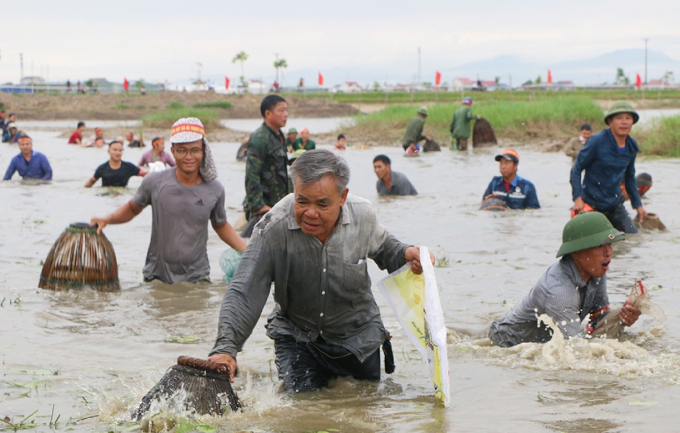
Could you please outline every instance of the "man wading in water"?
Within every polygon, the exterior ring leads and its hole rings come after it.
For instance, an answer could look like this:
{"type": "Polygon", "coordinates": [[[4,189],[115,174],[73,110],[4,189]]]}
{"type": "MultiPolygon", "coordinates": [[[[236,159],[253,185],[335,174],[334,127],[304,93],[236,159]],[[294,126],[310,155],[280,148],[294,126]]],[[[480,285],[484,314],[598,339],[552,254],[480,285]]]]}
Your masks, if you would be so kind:
{"type": "Polygon", "coordinates": [[[143,272],[145,281],[157,279],[170,284],[182,282],[209,281],[210,267],[207,254],[208,221],[222,240],[237,251],[244,251],[245,243],[226,220],[224,186],[216,179],[217,174],[201,121],[196,118],[182,118],[172,126],[171,150],[177,164],[176,168],[147,174],[133,199],[105,217],[92,217],[91,224],[97,224],[99,234],[107,224],[119,224],[129,222],[148,205],[152,206],[152,228],[151,239],[143,272]]]}
{"type": "Polygon", "coordinates": [[[326,150],[311,150],[303,153],[290,168],[295,187],[294,192],[275,205],[256,226],[253,235],[226,293],[221,308],[217,340],[208,360],[229,365],[232,378],[237,368],[236,357],[260,317],[274,282],[276,307],[266,323],[267,335],[274,340],[277,370],[286,390],[291,392],[312,391],[328,386],[329,380],[339,376],[367,380],[380,380],[380,346],[384,345],[386,352],[386,372],[394,371],[388,337],[371,289],[371,282],[367,270],[367,260],[372,258],[380,268],[393,272],[409,261],[415,273],[422,273],[419,248],[400,242],[380,225],[370,201],[348,194],[349,168],[344,159],[326,150]]]}
{"type": "Polygon", "coordinates": [[[605,215],[615,228],[626,233],[638,233],[624,205],[625,200],[620,188],[622,180],[633,206],[637,211],[641,223],[648,214],[642,205],[635,178],[635,159],[639,149],[635,140],[629,136],[633,124],[639,120],[639,116],[630,104],[622,101],[614,103],[605,117],[604,122],[611,127],[591,136],[578,155],[571,171],[570,179],[575,212],[581,211],[586,204],[605,215]],[[585,175],[582,183],[581,174],[585,169],[585,175]]]}
{"type": "MultiPolygon", "coordinates": [[[[496,320],[492,323],[489,337],[500,347],[509,347],[526,342],[544,343],[552,339],[552,330],[545,324],[539,326],[537,317],[546,313],[553,321],[566,338],[581,336],[592,332],[610,309],[607,291],[606,274],[612,259],[612,243],[626,239],[624,233],[616,230],[603,214],[596,212],[579,214],[566,224],[563,231],[563,242],[557,255],[562,258],[551,266],[539,280],[526,297],[503,317],[496,320]],[[584,332],[581,326],[581,322],[588,317],[588,326],[584,332]]],[[[619,319],[624,326],[634,325],[640,314],[640,310],[631,305],[631,301],[627,300],[620,312],[619,319]]]]}

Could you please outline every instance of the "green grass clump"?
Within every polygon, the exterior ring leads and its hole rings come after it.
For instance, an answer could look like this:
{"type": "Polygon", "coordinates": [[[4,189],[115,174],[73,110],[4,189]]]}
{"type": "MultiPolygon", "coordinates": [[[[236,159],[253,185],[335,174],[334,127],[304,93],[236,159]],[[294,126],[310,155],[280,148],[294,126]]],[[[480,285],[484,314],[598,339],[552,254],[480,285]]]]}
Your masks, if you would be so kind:
{"type": "Polygon", "coordinates": [[[194,108],[211,108],[228,109],[232,107],[232,104],[228,101],[215,101],[211,102],[197,103],[192,106],[194,108]]]}
{"type": "Polygon", "coordinates": [[[187,107],[183,104],[179,102],[173,101],[168,105],[168,109],[172,109],[174,110],[186,108],[187,107]]]}
{"type": "Polygon", "coordinates": [[[203,124],[206,128],[221,128],[222,126],[219,121],[218,111],[207,109],[189,108],[179,104],[182,108],[168,108],[165,110],[146,114],[141,118],[145,127],[158,128],[170,128],[174,122],[181,118],[191,117],[195,117],[201,120],[203,124]]]}
{"type": "Polygon", "coordinates": [[[116,102],[115,105],[117,109],[128,109],[131,107],[127,105],[119,102],[116,102]]]}
{"type": "MultiPolygon", "coordinates": [[[[523,139],[528,138],[552,138],[576,134],[581,124],[586,122],[596,124],[602,120],[603,110],[591,100],[578,98],[562,98],[530,102],[526,101],[486,101],[473,105],[473,114],[482,116],[490,122],[499,138],[523,139]]],[[[395,138],[403,137],[407,123],[416,116],[417,107],[410,105],[390,105],[383,110],[367,115],[360,115],[356,117],[357,132],[393,134],[395,138]]],[[[449,134],[449,128],[454,112],[462,105],[454,103],[440,103],[429,107],[429,115],[426,121],[425,134],[433,135],[438,141],[444,141],[449,134]]]]}
{"type": "Polygon", "coordinates": [[[655,122],[652,128],[644,134],[644,139],[640,141],[640,151],[645,154],[675,157],[680,157],[680,116],[661,118],[659,121],[655,122]]]}

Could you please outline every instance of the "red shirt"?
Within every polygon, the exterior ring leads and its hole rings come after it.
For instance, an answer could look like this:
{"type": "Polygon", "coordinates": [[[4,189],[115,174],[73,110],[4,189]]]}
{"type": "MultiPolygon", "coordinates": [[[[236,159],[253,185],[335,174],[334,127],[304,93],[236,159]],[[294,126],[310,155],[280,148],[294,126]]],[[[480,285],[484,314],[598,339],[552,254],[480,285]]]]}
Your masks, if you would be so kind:
{"type": "Polygon", "coordinates": [[[504,189],[505,187],[506,192],[509,192],[510,190],[511,183],[509,182],[503,181],[504,189]]]}
{"type": "Polygon", "coordinates": [[[82,136],[78,130],[77,130],[73,132],[73,133],[70,137],[68,143],[69,144],[80,144],[75,140],[80,140],[82,143],[82,136]]]}

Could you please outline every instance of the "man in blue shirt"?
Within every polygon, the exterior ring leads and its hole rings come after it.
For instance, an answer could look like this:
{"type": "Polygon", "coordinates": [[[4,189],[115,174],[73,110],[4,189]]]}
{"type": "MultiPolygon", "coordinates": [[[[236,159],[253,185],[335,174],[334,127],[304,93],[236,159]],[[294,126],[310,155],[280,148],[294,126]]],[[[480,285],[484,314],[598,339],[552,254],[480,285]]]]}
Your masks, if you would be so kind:
{"type": "Polygon", "coordinates": [[[633,124],[639,120],[639,116],[628,102],[621,101],[613,104],[604,120],[610,128],[593,135],[586,143],[579,153],[571,172],[570,180],[575,211],[579,212],[587,203],[595,210],[604,214],[616,229],[628,233],[638,233],[624,205],[625,200],[620,187],[622,182],[631,200],[631,206],[637,210],[641,222],[648,214],[642,205],[635,177],[635,159],[639,149],[635,140],[629,136],[633,124]],[[581,174],[584,169],[585,174],[582,185],[581,174]]]}
{"type": "Polygon", "coordinates": [[[485,192],[483,197],[484,201],[488,198],[495,196],[501,199],[506,203],[507,207],[513,209],[540,208],[535,186],[528,180],[516,175],[519,161],[519,154],[513,149],[504,149],[501,154],[496,156],[495,160],[500,162],[500,170],[501,176],[495,176],[490,183],[485,192]]]}
{"type": "Polygon", "coordinates": [[[46,157],[42,153],[32,151],[32,139],[26,135],[22,135],[18,140],[18,144],[21,152],[12,159],[3,179],[4,180],[10,180],[16,171],[25,179],[33,179],[52,180],[52,169],[46,157]]]}

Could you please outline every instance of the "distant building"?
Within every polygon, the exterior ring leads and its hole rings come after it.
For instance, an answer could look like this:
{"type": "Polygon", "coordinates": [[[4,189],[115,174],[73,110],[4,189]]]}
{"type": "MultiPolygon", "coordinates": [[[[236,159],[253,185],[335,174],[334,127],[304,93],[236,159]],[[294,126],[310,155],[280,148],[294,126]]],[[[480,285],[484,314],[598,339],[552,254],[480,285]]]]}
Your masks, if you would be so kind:
{"type": "Polygon", "coordinates": [[[39,76],[27,76],[20,79],[20,85],[25,86],[40,86],[45,85],[45,79],[39,76]]]}
{"type": "Polygon", "coordinates": [[[467,78],[455,78],[451,84],[450,90],[455,91],[470,90],[476,85],[476,81],[471,80],[467,78]]]}
{"type": "Polygon", "coordinates": [[[347,81],[349,82],[345,82],[338,86],[335,86],[329,90],[332,93],[344,93],[361,92],[362,90],[361,86],[356,82],[351,82],[347,81]]]}
{"type": "Polygon", "coordinates": [[[523,85],[521,89],[528,90],[549,90],[553,91],[566,90],[574,90],[576,87],[573,81],[567,80],[550,83],[530,84],[523,85]]]}

